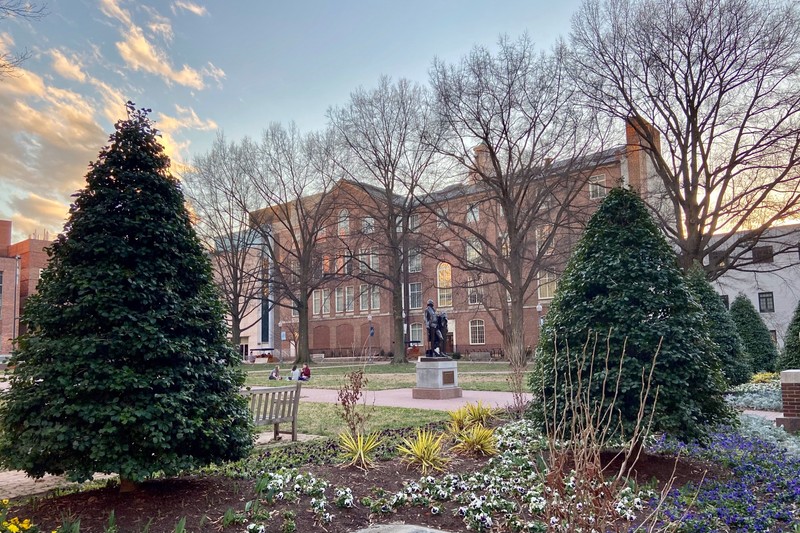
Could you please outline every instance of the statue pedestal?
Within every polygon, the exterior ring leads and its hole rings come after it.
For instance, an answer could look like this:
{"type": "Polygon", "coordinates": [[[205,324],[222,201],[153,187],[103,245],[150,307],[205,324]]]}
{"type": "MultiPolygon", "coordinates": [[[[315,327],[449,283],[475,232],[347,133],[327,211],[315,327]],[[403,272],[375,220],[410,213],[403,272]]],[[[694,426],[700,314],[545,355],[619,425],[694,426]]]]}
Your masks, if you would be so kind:
{"type": "Polygon", "coordinates": [[[463,395],[462,390],[458,385],[457,362],[447,357],[420,357],[416,365],[416,386],[412,390],[412,397],[416,399],[429,399],[433,400],[459,398],[463,395]]]}

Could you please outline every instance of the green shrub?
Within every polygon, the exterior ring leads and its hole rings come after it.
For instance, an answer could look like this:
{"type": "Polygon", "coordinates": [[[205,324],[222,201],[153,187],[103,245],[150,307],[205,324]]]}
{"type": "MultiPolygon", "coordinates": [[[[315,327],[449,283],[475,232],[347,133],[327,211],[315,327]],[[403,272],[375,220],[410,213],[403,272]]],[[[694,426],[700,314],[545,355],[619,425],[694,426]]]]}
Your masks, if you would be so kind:
{"type": "Polygon", "coordinates": [[[563,274],[545,320],[530,383],[531,391],[545,399],[532,405],[531,415],[542,424],[554,412],[560,413],[569,395],[568,380],[576,381],[578,372],[593,379],[585,388],[592,399],[612,400],[617,382],[616,406],[626,433],[630,434],[637,422],[643,380],[657,355],[651,390],[659,389],[652,430],[672,433],[688,439],[704,437],[715,423],[732,421],[733,414],[724,401],[725,381],[710,343],[700,307],[691,296],[672,250],[650,216],[642,200],[633,192],[615,188],[608,195],[590,221],[563,274]],[[592,372],[592,364],[603,366],[603,360],[607,360],[607,369],[592,372]],[[588,354],[584,359],[580,354],[586,344],[588,354]]]}
{"type": "Polygon", "coordinates": [[[730,315],[736,325],[737,330],[743,342],[745,350],[750,356],[753,372],[774,371],[777,363],[777,350],[767,327],[751,302],[746,296],[739,294],[730,305],[730,315]]]}
{"type": "Polygon", "coordinates": [[[722,371],[730,386],[748,382],[752,373],[752,367],[749,356],[744,350],[742,342],[735,325],[719,296],[707,280],[704,270],[695,264],[687,274],[687,282],[691,291],[703,309],[705,326],[709,333],[711,342],[711,346],[720,361],[722,371]]]}
{"type": "Polygon", "coordinates": [[[796,308],[791,322],[786,333],[784,347],[779,358],[777,366],[777,370],[800,369],[800,301],[796,308]]]}
{"type": "Polygon", "coordinates": [[[27,327],[11,360],[17,365],[6,400],[0,408],[0,459],[6,467],[24,470],[33,477],[67,473],[72,480],[88,480],[95,472],[118,473],[123,480],[141,481],[158,472],[170,475],[213,462],[245,457],[252,445],[250,413],[238,390],[244,381],[237,354],[227,340],[223,306],[213,280],[210,261],[191,224],[179,182],[169,174],[169,161],[145,110],[136,111],[129,102],[127,120],[121,120],[86,177],[87,185],[75,198],[64,232],[48,250],[49,262],[38,285],[38,294],[28,298],[22,320],[27,327]]]}

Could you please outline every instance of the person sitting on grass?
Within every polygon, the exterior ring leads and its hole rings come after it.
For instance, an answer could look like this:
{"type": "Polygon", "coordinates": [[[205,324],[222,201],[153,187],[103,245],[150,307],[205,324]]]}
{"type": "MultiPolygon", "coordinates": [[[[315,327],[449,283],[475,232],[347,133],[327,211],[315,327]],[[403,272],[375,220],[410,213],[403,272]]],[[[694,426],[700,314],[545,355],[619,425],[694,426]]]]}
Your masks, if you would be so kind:
{"type": "Polygon", "coordinates": [[[290,375],[287,380],[292,380],[296,381],[300,380],[301,373],[299,369],[297,369],[297,365],[293,365],[292,368],[290,375]]]}
{"type": "Polygon", "coordinates": [[[276,365],[274,369],[270,372],[269,380],[281,380],[282,378],[280,375],[280,370],[278,365],[276,365]]]}
{"type": "Polygon", "coordinates": [[[310,368],[309,367],[307,363],[306,362],[303,366],[299,380],[304,381],[306,381],[310,380],[311,374],[310,368]]]}

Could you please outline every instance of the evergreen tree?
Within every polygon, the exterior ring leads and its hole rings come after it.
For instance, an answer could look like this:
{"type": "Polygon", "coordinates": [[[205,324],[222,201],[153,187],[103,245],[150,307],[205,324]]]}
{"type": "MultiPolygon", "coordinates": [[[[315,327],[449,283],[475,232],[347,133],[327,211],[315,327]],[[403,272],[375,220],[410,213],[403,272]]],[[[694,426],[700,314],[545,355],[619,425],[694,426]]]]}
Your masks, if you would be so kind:
{"type": "Polygon", "coordinates": [[[656,226],[640,198],[629,190],[613,189],[590,221],[565,270],[545,321],[530,386],[545,399],[533,408],[533,416],[541,421],[562,413],[569,404],[568,383],[575,383],[579,372],[585,378],[592,375],[585,392],[593,402],[610,401],[619,382],[615,405],[626,435],[630,435],[639,411],[643,374],[647,378],[657,353],[647,412],[651,412],[653,396],[658,391],[652,430],[668,432],[680,438],[704,438],[711,423],[732,421],[732,414],[723,400],[725,384],[718,362],[709,350],[710,340],[703,326],[701,309],[691,296],[672,250],[656,226]],[[585,346],[590,357],[581,360],[580,353],[585,346]]]}
{"type": "Polygon", "coordinates": [[[753,372],[771,372],[775,370],[777,359],[777,349],[765,324],[750,300],[740,293],[734,300],[730,307],[730,315],[743,342],[745,351],[751,356],[753,372]]]}
{"type": "Polygon", "coordinates": [[[791,322],[787,330],[785,338],[784,347],[779,359],[777,370],[800,369],[800,303],[798,303],[791,322]]]}
{"type": "Polygon", "coordinates": [[[63,233],[48,250],[50,260],[38,286],[38,294],[29,298],[22,320],[28,326],[11,361],[17,367],[11,380],[12,388],[0,410],[0,456],[6,467],[21,469],[35,477],[66,473],[73,480],[86,480],[95,472],[118,473],[123,480],[141,481],[160,471],[169,476],[187,468],[244,457],[252,446],[252,431],[247,403],[237,391],[244,381],[236,353],[226,339],[223,309],[213,282],[210,264],[191,225],[178,182],[169,173],[169,161],[148,118],[148,110],[137,110],[128,102],[128,118],[117,123],[108,147],[103,148],[87,174],[87,186],[77,194],[63,233]]]}
{"type": "Polygon", "coordinates": [[[729,385],[733,386],[749,381],[752,371],[751,365],[748,354],[744,350],[742,342],[735,325],[721,299],[708,281],[704,271],[701,266],[695,266],[687,273],[687,282],[691,291],[703,309],[706,327],[725,376],[729,385]]]}

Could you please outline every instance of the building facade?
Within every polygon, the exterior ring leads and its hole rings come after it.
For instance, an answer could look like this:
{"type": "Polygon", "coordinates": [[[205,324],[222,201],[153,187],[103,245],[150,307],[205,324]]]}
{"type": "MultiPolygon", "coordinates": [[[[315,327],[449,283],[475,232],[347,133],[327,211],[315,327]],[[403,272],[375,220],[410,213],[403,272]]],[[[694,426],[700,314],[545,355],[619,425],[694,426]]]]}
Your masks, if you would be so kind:
{"type": "Polygon", "coordinates": [[[19,318],[28,297],[35,293],[42,269],[46,268],[47,260],[47,255],[44,249],[52,243],[47,240],[31,238],[15,243],[11,243],[12,227],[11,221],[0,220],[0,355],[6,355],[11,353],[14,341],[21,332],[19,318]]]}
{"type": "MultiPolygon", "coordinates": [[[[392,334],[394,317],[402,313],[404,328],[403,342],[425,349],[426,341],[423,313],[429,299],[448,317],[448,335],[445,351],[503,357],[503,312],[507,312],[506,291],[490,279],[476,279],[476,269],[469,269],[470,256],[483,256],[485,251],[471,244],[466,227],[495,243],[502,250],[505,229],[496,214],[496,208],[472,175],[460,182],[432,193],[434,204],[421,205],[409,217],[403,268],[403,299],[400,310],[392,306],[391,283],[383,276],[393,263],[375,219],[384,211],[380,205],[381,191],[343,180],[336,187],[343,190],[333,192],[335,208],[317,246],[317,276],[330,278],[313,290],[308,302],[309,314],[308,337],[310,354],[362,357],[393,352],[399,348],[392,334]]],[[[654,187],[654,174],[633,128],[628,126],[626,144],[586,157],[582,168],[568,170],[583,186],[569,197],[570,209],[579,214],[568,228],[553,232],[546,245],[537,241],[541,226],[533,229],[539,249],[536,281],[523,296],[525,346],[534,347],[538,341],[539,328],[554,294],[558,278],[587,221],[612,186],[625,185],[645,194],[654,187]]],[[[293,358],[300,330],[297,311],[287,304],[260,314],[258,341],[247,346],[247,351],[275,352],[293,358]]],[[[554,161],[550,174],[559,174],[559,163],[554,161]]],[[[284,257],[274,257],[276,264],[288,260],[284,257]]]]}
{"type": "MultiPolygon", "coordinates": [[[[757,245],[743,253],[747,265],[740,269],[728,271],[712,283],[727,307],[741,293],[751,301],[766,325],[778,347],[782,349],[785,341],[785,336],[800,298],[800,224],[773,227],[762,236],[757,245]]],[[[723,257],[711,256],[713,261],[726,261],[723,257]]]]}

